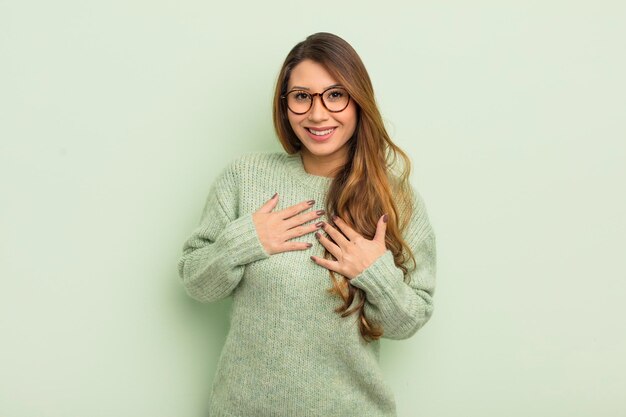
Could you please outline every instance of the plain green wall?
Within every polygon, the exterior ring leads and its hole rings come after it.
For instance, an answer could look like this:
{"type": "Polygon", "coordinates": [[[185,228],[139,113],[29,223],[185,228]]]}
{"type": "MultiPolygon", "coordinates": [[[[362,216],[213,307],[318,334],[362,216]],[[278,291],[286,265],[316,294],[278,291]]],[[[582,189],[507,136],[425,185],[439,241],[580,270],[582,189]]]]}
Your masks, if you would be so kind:
{"type": "Polygon", "coordinates": [[[202,1],[0,1],[0,417],[143,417],[202,416],[218,357],[227,329],[229,300],[206,306],[187,297],[178,281],[176,265],[184,241],[196,225],[210,184],[231,157],[252,150],[280,150],[271,125],[270,101],[276,75],[289,48],[312,32],[331,31],[347,39],[360,53],[373,79],[380,108],[397,143],[408,152],[414,164],[413,181],[425,198],[438,239],[439,264],[434,317],[413,339],[382,342],[382,367],[397,396],[399,417],[548,416],[626,416],[626,328],[624,248],[626,160],[625,3],[621,1],[523,1],[375,2],[293,2],[217,3],[202,1]]]}

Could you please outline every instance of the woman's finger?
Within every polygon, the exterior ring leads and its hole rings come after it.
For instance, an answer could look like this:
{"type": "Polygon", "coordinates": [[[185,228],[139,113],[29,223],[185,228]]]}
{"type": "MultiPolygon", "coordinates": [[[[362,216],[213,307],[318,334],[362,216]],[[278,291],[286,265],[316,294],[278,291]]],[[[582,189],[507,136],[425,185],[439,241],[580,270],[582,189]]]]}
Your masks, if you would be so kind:
{"type": "Polygon", "coordinates": [[[319,232],[316,232],[315,236],[322,245],[339,261],[342,257],[342,252],[340,248],[334,242],[330,241],[327,237],[323,235],[319,232]]]}
{"type": "Polygon", "coordinates": [[[333,239],[336,244],[340,246],[340,247],[345,246],[349,243],[348,239],[340,232],[329,224],[325,223],[323,227],[324,231],[333,239]]]}
{"type": "Polygon", "coordinates": [[[313,224],[300,226],[289,229],[285,233],[281,235],[283,240],[287,241],[296,237],[302,236],[308,234],[317,230],[322,226],[321,222],[317,222],[319,223],[313,224]]]}
{"type": "Polygon", "coordinates": [[[283,225],[286,229],[290,229],[304,224],[310,221],[318,218],[325,214],[325,210],[318,210],[316,211],[312,211],[303,213],[292,217],[283,221],[283,225]]]}
{"type": "Polygon", "coordinates": [[[270,213],[276,206],[278,202],[278,193],[275,193],[268,201],[255,212],[258,213],[270,213]]]}
{"type": "Polygon", "coordinates": [[[279,214],[281,219],[287,219],[294,216],[299,213],[308,209],[315,204],[315,200],[308,200],[286,208],[275,213],[279,214]]]}
{"type": "Polygon", "coordinates": [[[384,214],[379,220],[377,224],[376,232],[374,237],[373,240],[380,242],[384,245],[385,244],[385,240],[386,230],[388,219],[388,214],[384,214]]]}
{"type": "Polygon", "coordinates": [[[339,217],[335,215],[333,216],[332,217],[334,222],[348,239],[353,242],[356,238],[360,237],[362,236],[358,233],[344,221],[339,217]]]}
{"type": "Polygon", "coordinates": [[[310,258],[316,263],[321,266],[325,268],[341,274],[340,270],[339,272],[340,267],[339,262],[335,261],[333,261],[323,258],[315,256],[311,256],[310,258]]]}
{"type": "Polygon", "coordinates": [[[284,242],[281,246],[278,253],[282,252],[291,251],[302,250],[306,250],[312,247],[311,243],[300,242],[296,242],[290,241],[292,242],[284,242]]]}

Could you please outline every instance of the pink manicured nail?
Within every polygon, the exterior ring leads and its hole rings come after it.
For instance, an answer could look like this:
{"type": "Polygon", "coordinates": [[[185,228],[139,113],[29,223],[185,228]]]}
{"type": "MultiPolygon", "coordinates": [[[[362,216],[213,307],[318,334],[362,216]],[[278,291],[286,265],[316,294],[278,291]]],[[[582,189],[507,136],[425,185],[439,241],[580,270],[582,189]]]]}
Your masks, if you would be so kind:
{"type": "Polygon", "coordinates": [[[271,198],[270,200],[274,199],[278,194],[279,193],[275,193],[271,198]]]}
{"type": "Polygon", "coordinates": [[[313,205],[315,202],[315,200],[310,200],[306,202],[310,205],[313,205]]]}
{"type": "Polygon", "coordinates": [[[319,210],[315,212],[317,213],[316,214],[321,216],[322,215],[326,212],[323,210],[319,210]]]}
{"type": "Polygon", "coordinates": [[[388,221],[388,214],[384,214],[383,218],[383,222],[387,223],[388,221]]]}
{"type": "Polygon", "coordinates": [[[317,223],[314,225],[318,228],[320,228],[324,226],[324,222],[322,221],[317,223]]]}

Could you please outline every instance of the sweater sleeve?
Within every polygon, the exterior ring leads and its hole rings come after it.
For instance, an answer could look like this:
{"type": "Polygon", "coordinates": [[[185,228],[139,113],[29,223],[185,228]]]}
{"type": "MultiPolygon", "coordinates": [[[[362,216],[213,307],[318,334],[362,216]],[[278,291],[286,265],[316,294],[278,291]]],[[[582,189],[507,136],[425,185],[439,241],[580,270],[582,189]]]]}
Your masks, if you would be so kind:
{"type": "Polygon", "coordinates": [[[383,337],[391,339],[406,339],[416,333],[431,317],[433,310],[433,297],[435,288],[436,266],[436,246],[435,235],[430,225],[422,197],[414,190],[414,210],[404,237],[414,254],[416,263],[414,269],[409,268],[407,283],[402,270],[395,265],[393,254],[389,249],[364,271],[349,282],[351,285],[363,289],[366,295],[364,310],[367,318],[383,327],[383,337]]]}
{"type": "Polygon", "coordinates": [[[202,214],[199,225],[183,245],[182,255],[178,262],[179,275],[188,294],[193,298],[203,302],[217,301],[230,295],[239,283],[243,275],[245,265],[270,256],[264,249],[258,237],[251,213],[239,216],[238,209],[238,184],[236,163],[232,162],[218,177],[211,187],[202,214]]]}

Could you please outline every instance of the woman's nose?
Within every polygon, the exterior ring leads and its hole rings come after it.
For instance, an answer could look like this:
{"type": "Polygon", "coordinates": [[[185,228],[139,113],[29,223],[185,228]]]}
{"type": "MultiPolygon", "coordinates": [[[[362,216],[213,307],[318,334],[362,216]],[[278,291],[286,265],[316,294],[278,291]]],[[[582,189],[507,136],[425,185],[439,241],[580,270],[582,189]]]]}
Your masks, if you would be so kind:
{"type": "Polygon", "coordinates": [[[310,109],[308,118],[312,121],[322,121],[328,119],[328,114],[322,102],[321,96],[313,96],[312,108],[310,109]]]}

